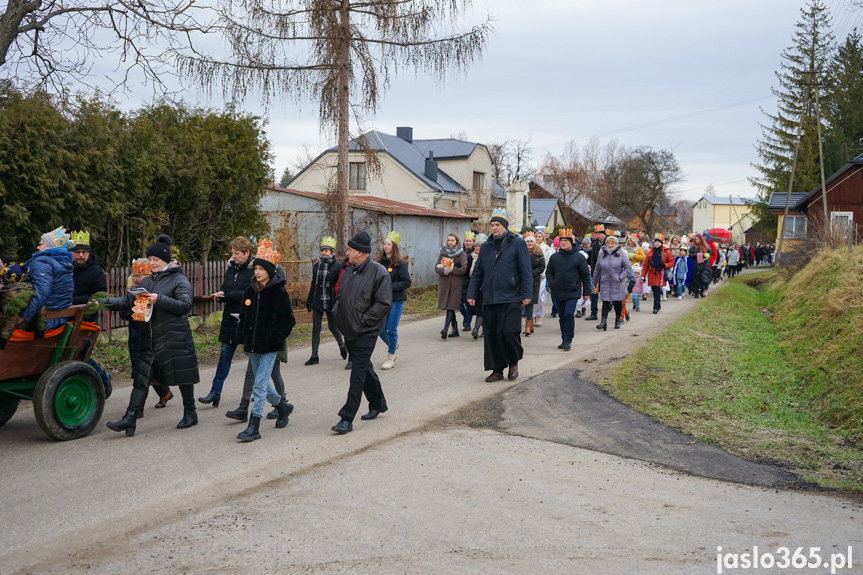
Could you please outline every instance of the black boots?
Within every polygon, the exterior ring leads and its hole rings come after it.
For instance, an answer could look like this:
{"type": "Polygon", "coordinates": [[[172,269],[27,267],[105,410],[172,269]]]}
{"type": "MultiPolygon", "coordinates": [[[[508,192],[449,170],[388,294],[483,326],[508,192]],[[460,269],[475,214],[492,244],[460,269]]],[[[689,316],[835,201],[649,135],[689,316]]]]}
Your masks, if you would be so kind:
{"type": "Polygon", "coordinates": [[[591,313],[590,315],[584,318],[587,321],[594,321],[598,319],[596,313],[591,313]]]}
{"type": "Polygon", "coordinates": [[[226,412],[226,416],[232,419],[244,422],[248,420],[248,411],[250,400],[243,398],[240,403],[239,407],[234,410],[226,412]]]}
{"type": "Polygon", "coordinates": [[[198,419],[194,405],[190,407],[184,407],[184,415],[181,421],[176,425],[177,429],[183,429],[188,428],[197,424],[198,423],[198,419]]]}
{"type": "Polygon", "coordinates": [[[212,404],[213,407],[218,407],[220,400],[220,394],[213,391],[210,391],[206,396],[198,399],[199,402],[203,404],[212,404]]]}
{"type": "Polygon", "coordinates": [[[246,442],[250,442],[261,438],[259,431],[260,421],[259,417],[251,416],[248,427],[243,431],[238,434],[237,439],[246,442]]]}
{"type": "Polygon", "coordinates": [[[274,428],[282,428],[286,427],[289,421],[289,416],[292,412],[294,408],[293,404],[287,403],[285,399],[282,399],[280,403],[276,407],[278,413],[278,417],[274,428]]]}
{"type": "Polygon", "coordinates": [[[621,326],[623,322],[624,321],[620,318],[616,318],[615,321],[614,329],[620,329],[621,326]]]}
{"type": "Polygon", "coordinates": [[[116,432],[125,431],[127,436],[134,436],[136,428],[136,410],[132,409],[128,409],[121,420],[116,422],[107,422],[107,427],[116,432]]]}
{"type": "Polygon", "coordinates": [[[317,354],[313,354],[304,364],[306,366],[316,365],[319,364],[319,358],[317,354]]]}
{"type": "Polygon", "coordinates": [[[607,318],[603,316],[600,323],[596,325],[596,329],[600,330],[607,331],[607,318]]]}

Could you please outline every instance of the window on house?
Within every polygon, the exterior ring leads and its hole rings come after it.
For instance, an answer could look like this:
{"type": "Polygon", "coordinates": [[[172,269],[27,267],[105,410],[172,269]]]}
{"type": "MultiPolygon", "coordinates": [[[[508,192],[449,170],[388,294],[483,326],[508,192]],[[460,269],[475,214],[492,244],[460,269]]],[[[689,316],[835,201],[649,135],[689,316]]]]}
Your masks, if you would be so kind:
{"type": "Polygon", "coordinates": [[[789,215],[785,220],[783,238],[800,238],[805,237],[806,229],[806,222],[804,216],[795,216],[789,215]]]}
{"type": "Polygon", "coordinates": [[[831,223],[835,225],[836,224],[847,227],[853,222],[853,212],[831,212],[831,223]]]}
{"type": "Polygon", "coordinates": [[[480,172],[473,172],[473,189],[476,191],[480,191],[484,189],[484,174],[480,172]]]}
{"type": "Polygon", "coordinates": [[[366,190],[366,164],[363,162],[353,162],[349,164],[349,190],[366,190]]]}

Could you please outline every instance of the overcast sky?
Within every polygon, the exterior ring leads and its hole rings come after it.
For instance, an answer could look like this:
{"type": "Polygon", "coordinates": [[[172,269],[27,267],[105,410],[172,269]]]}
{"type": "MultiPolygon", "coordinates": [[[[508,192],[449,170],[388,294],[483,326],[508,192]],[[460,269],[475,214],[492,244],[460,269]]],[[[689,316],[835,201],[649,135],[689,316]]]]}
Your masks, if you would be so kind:
{"type": "MultiPolygon", "coordinates": [[[[771,93],[782,50],[790,46],[804,0],[474,0],[477,13],[486,10],[493,14],[495,31],[483,56],[465,77],[449,80],[443,85],[423,77],[406,76],[394,80],[375,117],[364,120],[362,127],[394,134],[397,126],[413,126],[415,139],[440,138],[464,133],[470,140],[484,143],[509,139],[531,140],[534,163],[539,163],[547,153],[560,154],[566,142],[622,130],[600,138],[603,143],[613,138],[626,145],[673,149],[685,176],[678,188],[678,196],[696,201],[710,182],[715,186],[717,195],[756,196],[746,177],[757,175],[749,163],[758,161],[754,148],[760,136],[761,107],[772,113],[777,105],[771,93]]],[[[274,103],[268,111],[267,134],[273,146],[275,178],[300,155],[304,144],[315,154],[335,144],[329,132],[320,133],[315,102],[298,105],[288,101],[274,103]]],[[[853,26],[863,27],[863,9],[851,9],[849,0],[825,0],[834,20],[834,31],[840,41],[853,26]]],[[[248,101],[242,106],[249,112],[262,113],[256,102],[248,101]]],[[[202,105],[220,105],[191,94],[202,105]]]]}

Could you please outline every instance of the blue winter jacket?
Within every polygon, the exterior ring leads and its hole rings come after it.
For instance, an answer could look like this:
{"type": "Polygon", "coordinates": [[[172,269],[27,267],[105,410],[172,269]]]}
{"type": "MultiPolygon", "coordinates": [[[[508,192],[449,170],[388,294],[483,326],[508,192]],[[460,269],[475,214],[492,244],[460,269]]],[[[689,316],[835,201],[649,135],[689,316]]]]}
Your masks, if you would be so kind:
{"type": "Polygon", "coordinates": [[[478,290],[482,291],[483,305],[521,302],[532,299],[533,289],[533,279],[529,255],[524,239],[508,230],[503,237],[498,250],[496,240],[491,236],[482,246],[469,284],[467,299],[476,299],[478,290]]]}
{"type": "MultiPolygon", "coordinates": [[[[41,252],[35,252],[26,264],[29,268],[28,277],[32,283],[36,293],[28,305],[20,314],[23,319],[29,322],[43,305],[48,310],[55,310],[64,309],[72,305],[72,299],[74,290],[73,275],[73,262],[71,253],[66,248],[54,247],[41,252]]],[[[51,329],[65,323],[65,319],[53,319],[48,322],[47,329],[51,329]]]]}

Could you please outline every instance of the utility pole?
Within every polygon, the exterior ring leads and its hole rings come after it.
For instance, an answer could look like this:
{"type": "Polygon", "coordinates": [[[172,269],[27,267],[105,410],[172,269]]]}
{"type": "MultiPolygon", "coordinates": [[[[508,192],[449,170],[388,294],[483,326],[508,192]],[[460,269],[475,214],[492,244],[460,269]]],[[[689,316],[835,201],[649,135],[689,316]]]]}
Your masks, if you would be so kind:
{"type": "Polygon", "coordinates": [[[796,138],[795,147],[790,176],[788,189],[784,211],[782,226],[780,230],[775,259],[775,265],[779,265],[782,252],[785,229],[787,225],[790,202],[790,198],[793,187],[793,182],[798,158],[802,127],[804,121],[806,105],[808,104],[808,90],[803,102],[796,138]]]}
{"type": "Polygon", "coordinates": [[[817,126],[817,131],[819,151],[820,176],[822,195],[822,199],[824,222],[828,227],[828,229],[832,228],[832,224],[829,219],[827,200],[826,193],[825,173],[823,152],[820,109],[819,100],[819,89],[817,71],[812,72],[814,85],[815,97],[815,106],[817,126]]]}

